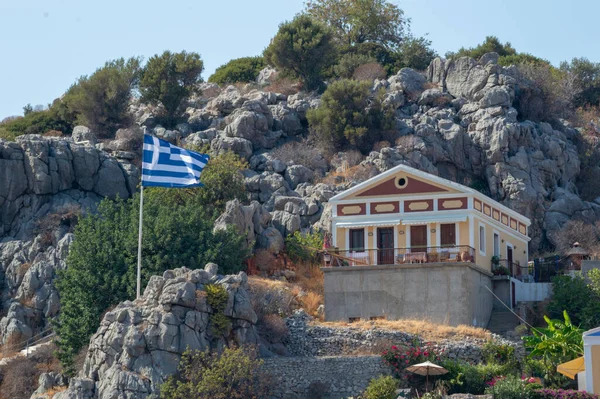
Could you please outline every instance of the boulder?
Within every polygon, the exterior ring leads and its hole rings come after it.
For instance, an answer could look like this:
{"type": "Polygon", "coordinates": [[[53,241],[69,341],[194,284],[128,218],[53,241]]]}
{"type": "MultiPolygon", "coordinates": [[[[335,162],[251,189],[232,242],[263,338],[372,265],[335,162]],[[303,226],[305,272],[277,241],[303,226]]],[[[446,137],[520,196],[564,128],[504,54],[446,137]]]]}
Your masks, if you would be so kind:
{"type": "Polygon", "coordinates": [[[243,138],[218,136],[210,142],[211,150],[218,155],[230,151],[235,153],[241,158],[247,160],[252,156],[253,151],[253,147],[252,142],[248,140],[243,138]]]}
{"type": "Polygon", "coordinates": [[[267,85],[272,83],[277,76],[278,75],[277,70],[269,66],[267,66],[260,71],[257,77],[257,83],[261,84],[262,85],[267,85]]]}
{"type": "Polygon", "coordinates": [[[490,73],[488,70],[479,64],[473,59],[468,57],[461,57],[455,60],[448,60],[446,67],[445,87],[450,94],[455,98],[462,97],[469,99],[473,99],[476,93],[485,87],[490,73]]]}
{"type": "Polygon", "coordinates": [[[96,135],[91,131],[88,127],[79,125],[74,128],[72,134],[73,141],[78,144],[88,145],[92,146],[96,145],[97,141],[96,135]]]}
{"type": "Polygon", "coordinates": [[[388,79],[390,90],[402,90],[407,97],[415,99],[420,95],[424,88],[426,81],[425,77],[420,73],[410,68],[403,68],[397,73],[399,74],[393,76],[388,79]]]}
{"type": "Polygon", "coordinates": [[[312,181],[314,175],[312,171],[306,167],[302,165],[293,165],[288,167],[285,171],[285,179],[293,190],[298,184],[302,183],[306,183],[312,181]]]}

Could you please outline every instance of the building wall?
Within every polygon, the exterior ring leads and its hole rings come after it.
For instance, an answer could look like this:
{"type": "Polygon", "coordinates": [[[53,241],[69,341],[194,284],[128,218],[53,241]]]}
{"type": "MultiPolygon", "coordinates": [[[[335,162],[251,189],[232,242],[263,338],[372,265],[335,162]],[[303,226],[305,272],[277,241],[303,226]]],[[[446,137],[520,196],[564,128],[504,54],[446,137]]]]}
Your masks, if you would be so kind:
{"type": "Polygon", "coordinates": [[[453,325],[465,324],[486,327],[490,317],[493,303],[493,296],[485,287],[492,288],[490,275],[467,263],[432,263],[425,264],[385,266],[324,268],[325,306],[325,318],[329,321],[345,321],[357,317],[368,320],[372,317],[385,317],[389,319],[415,318],[453,325]]]}
{"type": "Polygon", "coordinates": [[[594,393],[600,395],[600,345],[595,345],[591,347],[592,365],[593,374],[592,372],[594,393]]]}
{"type": "Polygon", "coordinates": [[[500,259],[507,259],[507,247],[509,244],[513,246],[513,263],[518,263],[522,266],[527,266],[528,258],[528,242],[523,238],[519,238],[515,235],[510,235],[501,227],[491,223],[485,219],[476,217],[474,223],[475,240],[474,240],[477,264],[484,268],[484,270],[491,271],[491,259],[494,255],[494,243],[493,238],[495,233],[499,233],[500,259]],[[483,226],[485,230],[485,253],[480,252],[480,226],[483,226]]]}
{"type": "Polygon", "coordinates": [[[312,388],[318,385],[322,387],[324,397],[334,399],[352,397],[361,394],[366,388],[370,380],[379,376],[390,374],[390,367],[383,363],[381,356],[355,356],[351,357],[337,356],[330,356],[326,357],[281,357],[264,359],[263,367],[272,377],[274,390],[272,398],[301,399],[315,397],[308,394],[312,388]]]}
{"type": "Polygon", "coordinates": [[[516,302],[539,302],[543,301],[551,296],[552,292],[552,283],[526,283],[521,281],[517,279],[512,278],[511,280],[515,285],[515,298],[516,302]]]}

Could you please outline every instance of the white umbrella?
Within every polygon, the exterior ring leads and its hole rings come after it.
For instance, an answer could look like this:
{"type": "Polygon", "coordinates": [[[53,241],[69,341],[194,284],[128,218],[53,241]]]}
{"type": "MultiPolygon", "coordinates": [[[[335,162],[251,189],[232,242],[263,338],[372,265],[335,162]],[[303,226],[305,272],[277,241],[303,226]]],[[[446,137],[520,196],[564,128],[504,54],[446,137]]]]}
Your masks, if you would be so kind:
{"type": "Polygon", "coordinates": [[[426,376],[426,390],[428,385],[428,375],[443,375],[449,372],[444,368],[429,361],[421,363],[417,364],[407,367],[405,370],[416,374],[426,376]]]}

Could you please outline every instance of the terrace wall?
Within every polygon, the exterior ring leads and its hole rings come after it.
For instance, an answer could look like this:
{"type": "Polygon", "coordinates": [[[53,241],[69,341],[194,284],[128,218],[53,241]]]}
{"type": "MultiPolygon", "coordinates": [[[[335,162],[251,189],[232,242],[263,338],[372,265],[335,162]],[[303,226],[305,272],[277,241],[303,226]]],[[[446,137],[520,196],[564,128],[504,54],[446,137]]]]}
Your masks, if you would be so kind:
{"type": "Polygon", "coordinates": [[[433,322],[454,325],[464,324],[485,327],[490,319],[493,303],[492,288],[491,275],[474,264],[460,262],[458,263],[433,263],[384,266],[344,267],[324,268],[325,316],[326,321],[347,321],[351,318],[359,318],[367,320],[374,317],[384,317],[388,319],[425,319],[433,322]]]}

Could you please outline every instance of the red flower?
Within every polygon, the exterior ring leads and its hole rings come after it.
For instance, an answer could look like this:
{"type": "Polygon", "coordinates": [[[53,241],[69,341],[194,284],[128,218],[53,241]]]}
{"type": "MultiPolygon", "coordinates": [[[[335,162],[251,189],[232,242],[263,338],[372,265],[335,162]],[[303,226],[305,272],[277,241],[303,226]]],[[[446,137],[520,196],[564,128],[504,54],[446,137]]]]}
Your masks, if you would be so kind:
{"type": "Polygon", "coordinates": [[[391,348],[393,349],[391,350],[397,350],[398,349],[397,346],[393,345],[391,348]]]}
{"type": "Polygon", "coordinates": [[[409,360],[406,360],[405,363],[408,364],[409,362],[409,360]]]}

